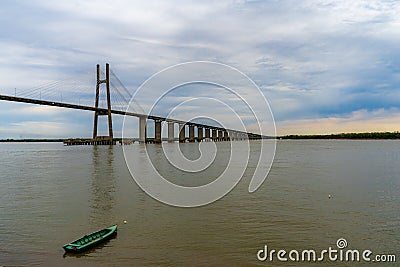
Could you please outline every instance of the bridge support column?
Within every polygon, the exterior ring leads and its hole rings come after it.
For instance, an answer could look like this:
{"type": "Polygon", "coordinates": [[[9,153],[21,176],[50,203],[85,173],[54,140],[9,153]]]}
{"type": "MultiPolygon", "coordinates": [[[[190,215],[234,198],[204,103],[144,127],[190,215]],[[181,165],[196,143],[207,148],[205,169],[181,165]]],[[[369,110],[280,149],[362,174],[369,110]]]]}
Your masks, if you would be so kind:
{"type": "Polygon", "coordinates": [[[225,141],[229,141],[229,138],[228,133],[225,129],[223,132],[223,140],[225,141]]]}
{"type": "Polygon", "coordinates": [[[210,141],[210,128],[205,128],[205,137],[207,141],[210,141]]]}
{"type": "Polygon", "coordinates": [[[94,121],[93,136],[93,140],[96,141],[96,139],[106,140],[105,143],[110,142],[110,144],[113,144],[113,133],[112,120],[111,107],[110,84],[109,65],[107,62],[106,67],[106,76],[104,80],[103,81],[100,77],[100,66],[101,65],[97,64],[96,69],[97,79],[96,84],[95,109],[94,121]],[[100,116],[101,115],[107,115],[108,117],[108,129],[109,135],[107,136],[102,136],[98,138],[98,116],[100,116]],[[106,113],[98,111],[99,105],[100,84],[102,84],[103,83],[107,84],[106,85],[106,91],[107,107],[107,111],[106,113]]]}
{"type": "Polygon", "coordinates": [[[213,127],[212,132],[212,139],[214,142],[217,141],[217,129],[214,129],[213,127]]]}
{"type": "Polygon", "coordinates": [[[139,143],[146,143],[146,117],[139,117],[139,143]]]}
{"type": "Polygon", "coordinates": [[[174,142],[174,123],[172,122],[168,122],[168,142],[174,142]]]}
{"type": "Polygon", "coordinates": [[[161,120],[154,120],[155,126],[155,137],[154,142],[156,143],[160,143],[162,142],[161,135],[161,120]]]}
{"type": "Polygon", "coordinates": [[[183,124],[179,123],[179,142],[183,143],[184,141],[185,143],[185,124],[183,124]]]}
{"type": "Polygon", "coordinates": [[[234,131],[230,131],[228,132],[229,136],[229,140],[231,141],[235,141],[235,132],[234,131]]]}
{"type": "Polygon", "coordinates": [[[189,142],[193,142],[195,141],[194,134],[194,125],[189,124],[189,142]]]}
{"type": "Polygon", "coordinates": [[[223,139],[223,131],[222,130],[218,130],[218,141],[222,141],[223,139]]]}
{"type": "Polygon", "coordinates": [[[203,139],[203,128],[198,126],[197,128],[198,132],[198,140],[197,138],[198,142],[201,142],[203,139]]]}

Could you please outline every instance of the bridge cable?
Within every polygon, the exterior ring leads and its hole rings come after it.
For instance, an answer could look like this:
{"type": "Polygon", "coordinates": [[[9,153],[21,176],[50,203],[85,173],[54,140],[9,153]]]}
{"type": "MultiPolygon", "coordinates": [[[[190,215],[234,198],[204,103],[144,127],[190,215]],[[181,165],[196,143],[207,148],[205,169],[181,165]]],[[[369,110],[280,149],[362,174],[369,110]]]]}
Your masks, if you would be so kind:
{"type": "MultiPolygon", "coordinates": [[[[129,91],[123,84],[117,76],[113,71],[111,68],[110,70],[112,77],[116,79],[117,81],[117,82],[128,95],[131,100],[137,105],[143,114],[145,113],[145,112],[141,105],[137,102],[135,98],[131,97],[133,96],[129,91]]],[[[129,102],[128,103],[129,105],[129,102]]]]}

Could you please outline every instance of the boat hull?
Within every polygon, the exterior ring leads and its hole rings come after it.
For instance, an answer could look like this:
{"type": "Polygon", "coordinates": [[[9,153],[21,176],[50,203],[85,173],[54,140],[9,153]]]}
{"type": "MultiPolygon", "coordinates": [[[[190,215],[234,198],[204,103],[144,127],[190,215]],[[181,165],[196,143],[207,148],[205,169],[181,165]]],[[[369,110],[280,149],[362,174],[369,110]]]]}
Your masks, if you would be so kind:
{"type": "Polygon", "coordinates": [[[72,253],[80,253],[96,246],[108,240],[117,234],[117,225],[114,225],[109,227],[92,233],[84,236],[63,246],[63,248],[65,252],[72,253]]]}

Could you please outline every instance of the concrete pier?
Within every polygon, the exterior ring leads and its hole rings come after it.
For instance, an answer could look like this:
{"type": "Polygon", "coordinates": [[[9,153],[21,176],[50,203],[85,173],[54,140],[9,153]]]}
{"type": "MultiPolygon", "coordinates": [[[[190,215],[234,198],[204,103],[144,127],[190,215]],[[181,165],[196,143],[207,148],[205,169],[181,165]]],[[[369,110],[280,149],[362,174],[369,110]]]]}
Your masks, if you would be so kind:
{"type": "Polygon", "coordinates": [[[236,141],[236,132],[232,131],[227,132],[229,133],[229,137],[231,141],[236,141]]]}
{"type": "Polygon", "coordinates": [[[185,124],[181,123],[183,124],[179,123],[179,142],[185,142],[185,124]]]}
{"type": "Polygon", "coordinates": [[[189,142],[195,142],[194,131],[194,125],[189,124],[189,142]]]}
{"type": "Polygon", "coordinates": [[[223,131],[222,130],[218,130],[218,135],[217,139],[218,141],[222,141],[223,139],[223,131]]]}
{"type": "Polygon", "coordinates": [[[198,126],[197,128],[198,132],[197,138],[198,142],[201,142],[203,139],[203,127],[198,126]]]}
{"type": "Polygon", "coordinates": [[[227,131],[225,129],[223,132],[223,140],[225,141],[229,141],[229,136],[227,131]]]}
{"type": "Polygon", "coordinates": [[[96,138],[92,139],[75,139],[65,140],[63,143],[68,146],[79,145],[115,145],[116,143],[116,141],[108,136],[97,136],[96,138]]]}
{"type": "Polygon", "coordinates": [[[210,138],[210,128],[205,127],[207,128],[203,129],[205,130],[205,138],[209,140],[210,138]]]}
{"type": "Polygon", "coordinates": [[[213,141],[217,141],[217,129],[212,128],[212,139],[213,141]]]}
{"type": "Polygon", "coordinates": [[[174,123],[172,122],[168,122],[168,142],[174,142],[174,123]]]}
{"type": "Polygon", "coordinates": [[[139,117],[139,143],[146,143],[146,117],[139,117]]]}
{"type": "Polygon", "coordinates": [[[163,121],[159,120],[154,120],[155,126],[155,134],[154,143],[160,143],[162,142],[161,135],[161,122],[163,121]]]}

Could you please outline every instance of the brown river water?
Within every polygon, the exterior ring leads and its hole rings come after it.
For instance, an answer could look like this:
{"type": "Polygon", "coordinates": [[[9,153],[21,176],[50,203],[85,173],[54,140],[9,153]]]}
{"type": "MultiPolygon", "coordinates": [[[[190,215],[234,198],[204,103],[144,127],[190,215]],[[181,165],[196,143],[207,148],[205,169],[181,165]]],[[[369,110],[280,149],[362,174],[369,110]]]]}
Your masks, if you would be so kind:
{"type": "MultiPolygon", "coordinates": [[[[299,250],[312,249],[320,251],[329,247],[337,248],[336,241],[340,238],[346,239],[348,249],[370,250],[375,254],[397,254],[397,263],[385,263],[390,267],[400,263],[400,141],[308,140],[286,141],[278,141],[275,160],[267,180],[255,193],[250,194],[247,190],[252,170],[256,164],[251,160],[243,178],[231,192],[221,199],[206,206],[194,208],[179,208],[160,203],[144,193],[131,177],[125,163],[121,146],[64,146],[60,143],[0,143],[0,265],[79,266],[299,266],[355,266],[372,265],[365,262],[342,262],[326,260],[322,262],[299,262],[259,261],[256,254],[267,245],[269,249],[299,250]],[[100,246],[80,255],[64,255],[62,245],[83,235],[116,223],[119,227],[118,236],[100,246]]],[[[222,141],[215,164],[226,161],[224,145],[222,141]]],[[[188,153],[197,154],[198,150],[196,144],[183,144],[182,148],[188,153]]],[[[144,145],[134,144],[128,147],[143,157],[144,145]]],[[[161,146],[149,144],[147,148],[157,154],[161,146]]],[[[180,175],[172,170],[168,173],[173,179],[180,175]]],[[[138,166],[139,171],[146,175],[147,171],[138,166]]],[[[209,177],[195,177],[208,182],[209,177]]],[[[381,262],[371,266],[383,266],[381,262]]]]}

